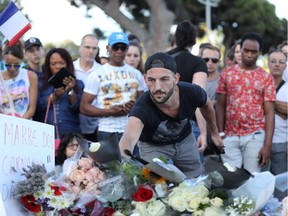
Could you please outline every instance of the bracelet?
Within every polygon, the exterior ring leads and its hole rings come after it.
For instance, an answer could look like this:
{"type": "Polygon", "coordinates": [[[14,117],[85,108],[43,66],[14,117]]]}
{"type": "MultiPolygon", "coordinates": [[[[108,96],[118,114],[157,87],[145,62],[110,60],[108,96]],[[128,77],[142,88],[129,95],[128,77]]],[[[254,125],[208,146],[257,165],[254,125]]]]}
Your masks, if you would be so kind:
{"type": "Polygon", "coordinates": [[[219,135],[220,137],[224,137],[225,135],[225,133],[224,132],[220,132],[219,135]]]}

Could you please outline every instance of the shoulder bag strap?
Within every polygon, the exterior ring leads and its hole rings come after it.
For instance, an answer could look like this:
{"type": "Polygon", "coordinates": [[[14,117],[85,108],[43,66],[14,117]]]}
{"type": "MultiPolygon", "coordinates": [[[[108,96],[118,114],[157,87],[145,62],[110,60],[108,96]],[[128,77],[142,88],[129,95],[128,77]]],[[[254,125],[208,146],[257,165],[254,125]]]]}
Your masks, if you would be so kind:
{"type": "Polygon", "coordinates": [[[60,138],[59,134],[57,121],[56,112],[56,106],[54,102],[53,107],[54,118],[54,122],[56,133],[56,135],[58,139],[60,138]]]}
{"type": "Polygon", "coordinates": [[[276,94],[280,89],[285,83],[285,82],[286,81],[282,80],[279,85],[278,85],[276,89],[276,94]]]}
{"type": "Polygon", "coordinates": [[[47,105],[45,117],[44,123],[47,123],[48,115],[50,107],[51,102],[50,95],[47,102],[47,105]]]}
{"type": "MultiPolygon", "coordinates": [[[[54,123],[55,128],[56,132],[56,138],[60,138],[58,128],[57,122],[56,111],[56,106],[54,102],[53,107],[54,123]]],[[[46,111],[44,123],[47,123],[48,115],[51,103],[51,99],[49,95],[46,111]]]]}

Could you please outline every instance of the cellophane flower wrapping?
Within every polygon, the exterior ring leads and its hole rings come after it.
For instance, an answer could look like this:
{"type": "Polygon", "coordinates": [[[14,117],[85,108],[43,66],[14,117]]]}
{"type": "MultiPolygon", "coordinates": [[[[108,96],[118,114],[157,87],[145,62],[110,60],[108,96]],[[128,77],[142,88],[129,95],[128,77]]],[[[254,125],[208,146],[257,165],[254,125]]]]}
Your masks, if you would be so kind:
{"type": "Polygon", "coordinates": [[[88,157],[80,146],[78,148],[74,156],[65,160],[62,169],[62,173],[56,181],[58,185],[66,188],[71,193],[75,195],[75,201],[74,205],[70,207],[71,211],[75,211],[79,209],[85,209],[85,205],[93,202],[95,205],[98,204],[93,201],[97,200],[101,195],[101,191],[99,187],[99,183],[106,180],[106,175],[93,160],[89,156],[88,157]]]}
{"type": "Polygon", "coordinates": [[[30,165],[26,168],[23,169],[23,175],[27,178],[16,185],[15,193],[15,197],[20,198],[22,204],[25,209],[29,212],[40,215],[57,215],[60,210],[67,208],[72,205],[74,200],[75,196],[69,192],[63,187],[58,187],[54,181],[56,176],[59,175],[60,171],[59,167],[56,167],[54,171],[48,174],[44,165],[36,164],[33,163],[30,167],[30,165]]]}
{"type": "Polygon", "coordinates": [[[254,205],[254,207],[248,215],[250,214],[254,214],[255,213],[265,206],[265,205],[272,196],[274,191],[275,185],[275,177],[271,173],[266,171],[266,172],[257,173],[253,173],[254,177],[252,177],[242,185],[236,189],[232,191],[232,195],[235,197],[239,197],[244,196],[249,198],[253,201],[254,205]]]}

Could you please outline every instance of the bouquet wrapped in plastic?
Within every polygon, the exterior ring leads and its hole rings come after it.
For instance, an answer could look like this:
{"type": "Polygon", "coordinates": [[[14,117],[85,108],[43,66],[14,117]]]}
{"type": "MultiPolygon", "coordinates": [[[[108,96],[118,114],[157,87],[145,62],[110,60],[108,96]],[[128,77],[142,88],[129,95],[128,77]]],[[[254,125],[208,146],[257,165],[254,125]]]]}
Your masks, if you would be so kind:
{"type": "Polygon", "coordinates": [[[52,173],[47,173],[46,169],[44,165],[36,164],[33,163],[30,167],[30,165],[26,168],[23,169],[23,175],[27,178],[16,185],[15,193],[15,197],[20,198],[22,204],[27,211],[35,214],[52,215],[56,214],[63,209],[67,208],[73,204],[75,197],[75,195],[71,193],[64,187],[59,187],[54,183],[54,179],[60,171],[58,166],[52,173]]]}

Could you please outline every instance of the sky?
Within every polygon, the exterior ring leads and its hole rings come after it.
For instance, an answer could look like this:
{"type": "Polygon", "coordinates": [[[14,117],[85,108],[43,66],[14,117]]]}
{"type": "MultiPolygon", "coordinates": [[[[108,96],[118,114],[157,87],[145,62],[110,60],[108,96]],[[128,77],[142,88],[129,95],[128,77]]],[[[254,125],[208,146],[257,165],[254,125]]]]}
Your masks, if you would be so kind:
{"type": "MultiPolygon", "coordinates": [[[[85,34],[92,33],[94,28],[98,28],[105,32],[106,36],[115,31],[121,31],[121,29],[117,23],[113,19],[108,17],[101,9],[94,7],[88,12],[93,18],[85,18],[86,11],[86,7],[83,6],[79,8],[71,6],[67,0],[22,0],[21,4],[24,8],[23,13],[28,15],[31,22],[32,27],[23,37],[25,40],[32,36],[40,39],[44,43],[52,42],[54,43],[58,43],[68,39],[72,40],[76,45],[80,44],[81,39],[85,34]]],[[[268,1],[276,6],[276,13],[278,17],[288,19],[287,7],[283,7],[283,0],[270,0],[268,1]]],[[[99,44],[101,53],[101,46],[105,46],[106,41],[101,41],[99,44]]]]}

